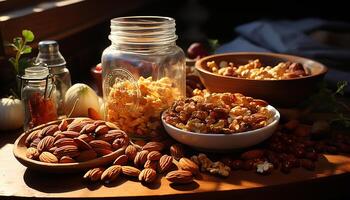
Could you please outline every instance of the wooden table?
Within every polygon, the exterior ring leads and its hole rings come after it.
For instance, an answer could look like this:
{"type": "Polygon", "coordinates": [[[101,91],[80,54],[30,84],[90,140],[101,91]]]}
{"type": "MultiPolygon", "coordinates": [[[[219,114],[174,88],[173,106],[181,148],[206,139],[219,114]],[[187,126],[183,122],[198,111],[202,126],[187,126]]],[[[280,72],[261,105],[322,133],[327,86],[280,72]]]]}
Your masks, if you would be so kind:
{"type": "Polygon", "coordinates": [[[317,164],[317,170],[312,172],[301,169],[296,169],[287,175],[282,173],[277,170],[272,172],[272,175],[266,176],[259,175],[251,171],[233,171],[232,175],[228,178],[220,178],[203,174],[202,178],[189,185],[172,185],[164,178],[160,179],[154,184],[146,187],[135,180],[129,180],[122,178],[115,183],[109,185],[93,184],[87,184],[82,181],[82,174],[62,174],[60,175],[48,174],[28,170],[17,161],[12,154],[13,142],[19,136],[20,131],[10,133],[1,133],[0,138],[0,199],[25,199],[44,198],[53,199],[86,198],[103,199],[107,198],[120,199],[202,199],[235,199],[239,198],[250,199],[316,199],[350,199],[349,187],[350,181],[350,155],[324,155],[317,164]]]}

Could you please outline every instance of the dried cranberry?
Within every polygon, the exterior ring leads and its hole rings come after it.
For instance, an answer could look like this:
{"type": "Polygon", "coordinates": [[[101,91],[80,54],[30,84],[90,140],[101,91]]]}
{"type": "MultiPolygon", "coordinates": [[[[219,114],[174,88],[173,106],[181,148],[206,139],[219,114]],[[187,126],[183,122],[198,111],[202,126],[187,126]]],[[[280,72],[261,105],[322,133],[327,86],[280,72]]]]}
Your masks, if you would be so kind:
{"type": "Polygon", "coordinates": [[[302,159],[301,162],[301,166],[305,169],[312,171],[315,170],[315,163],[310,160],[304,159],[302,159]]]}
{"type": "Polygon", "coordinates": [[[254,167],[254,160],[247,160],[243,162],[243,165],[242,169],[247,170],[252,170],[254,167]]]}

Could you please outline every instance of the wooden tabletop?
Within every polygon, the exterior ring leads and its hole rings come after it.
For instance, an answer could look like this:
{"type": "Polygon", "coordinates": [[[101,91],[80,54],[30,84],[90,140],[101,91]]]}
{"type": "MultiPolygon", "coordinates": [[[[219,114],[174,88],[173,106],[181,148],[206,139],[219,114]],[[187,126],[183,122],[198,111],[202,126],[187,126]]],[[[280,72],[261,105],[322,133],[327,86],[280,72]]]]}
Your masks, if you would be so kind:
{"type": "Polygon", "coordinates": [[[82,174],[47,174],[29,170],[18,162],[14,157],[12,151],[13,147],[13,143],[20,133],[20,131],[9,133],[0,133],[0,199],[14,199],[55,198],[59,199],[80,198],[86,198],[103,199],[107,198],[120,199],[155,199],[218,199],[233,199],[239,197],[246,199],[309,199],[330,199],[346,198],[350,197],[349,187],[350,179],[350,155],[324,155],[317,164],[317,171],[307,171],[301,168],[293,170],[290,174],[284,174],[277,170],[273,171],[271,175],[265,176],[259,175],[251,171],[233,171],[232,175],[228,178],[221,178],[203,174],[201,178],[193,183],[188,185],[173,185],[163,178],[159,178],[156,184],[145,186],[135,180],[129,180],[122,178],[115,183],[109,185],[93,184],[87,184],[82,181],[82,174]]]}

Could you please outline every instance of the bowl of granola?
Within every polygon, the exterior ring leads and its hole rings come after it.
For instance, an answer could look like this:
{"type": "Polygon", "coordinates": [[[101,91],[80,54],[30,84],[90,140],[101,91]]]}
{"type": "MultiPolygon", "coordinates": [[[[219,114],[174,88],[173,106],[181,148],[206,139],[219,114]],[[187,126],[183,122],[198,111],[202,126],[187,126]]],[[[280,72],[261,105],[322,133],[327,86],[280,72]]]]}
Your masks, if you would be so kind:
{"type": "Polygon", "coordinates": [[[323,79],[327,71],[327,67],[320,63],[310,59],[296,56],[282,54],[268,53],[244,52],[238,53],[219,54],[205,57],[197,61],[195,66],[205,87],[211,92],[236,92],[257,98],[260,98],[268,101],[272,104],[284,107],[292,107],[303,101],[316,91],[318,85],[323,79]]]}
{"type": "Polygon", "coordinates": [[[175,101],[171,107],[162,113],[162,122],[165,129],[169,135],[179,142],[201,150],[214,151],[221,151],[237,149],[249,147],[257,144],[263,141],[272,135],[277,128],[280,117],[279,111],[264,101],[245,96],[239,93],[210,93],[205,90],[195,90],[193,97],[175,101]]]}

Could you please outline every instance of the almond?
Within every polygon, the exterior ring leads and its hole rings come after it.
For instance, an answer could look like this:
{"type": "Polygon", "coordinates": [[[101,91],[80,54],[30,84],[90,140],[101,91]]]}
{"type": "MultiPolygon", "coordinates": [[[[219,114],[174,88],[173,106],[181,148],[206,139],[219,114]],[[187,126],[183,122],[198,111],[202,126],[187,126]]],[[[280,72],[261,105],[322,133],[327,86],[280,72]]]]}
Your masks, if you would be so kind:
{"type": "Polygon", "coordinates": [[[88,122],[81,121],[79,122],[75,122],[73,121],[72,123],[68,125],[67,130],[68,131],[72,131],[77,132],[79,133],[83,128],[87,123],[88,125],[88,122]]]}
{"type": "Polygon", "coordinates": [[[141,171],[138,169],[134,167],[130,166],[122,166],[122,173],[125,175],[134,177],[138,177],[141,171]]]}
{"type": "Polygon", "coordinates": [[[98,126],[101,125],[105,125],[106,122],[102,120],[97,120],[93,122],[93,124],[98,126]]]}
{"type": "Polygon", "coordinates": [[[44,136],[48,136],[46,134],[47,130],[51,127],[47,126],[45,128],[44,126],[41,130],[41,135],[44,136]]]}
{"type": "Polygon", "coordinates": [[[83,134],[79,136],[78,137],[78,138],[83,140],[88,143],[93,140],[95,139],[92,135],[88,134],[83,134]]]}
{"type": "Polygon", "coordinates": [[[68,156],[73,158],[79,155],[80,153],[77,147],[78,146],[70,145],[67,145],[59,147],[54,151],[54,155],[59,156],[57,157],[68,156]]]}
{"type": "Polygon", "coordinates": [[[170,146],[170,155],[174,157],[173,158],[176,160],[178,160],[183,157],[184,157],[184,150],[182,145],[177,143],[170,146]]]}
{"type": "Polygon", "coordinates": [[[95,168],[91,169],[85,173],[85,176],[84,174],[83,178],[88,181],[92,181],[92,182],[100,180],[103,173],[105,169],[100,167],[99,168],[95,168]]]}
{"type": "Polygon", "coordinates": [[[54,142],[54,137],[52,136],[47,136],[45,137],[38,143],[37,148],[39,152],[41,152],[47,150],[49,150],[52,146],[53,148],[54,142]]]}
{"type": "Polygon", "coordinates": [[[43,135],[48,135],[53,136],[54,133],[59,130],[58,127],[58,125],[52,125],[48,126],[48,127],[45,134],[43,135]]]}
{"type": "Polygon", "coordinates": [[[129,161],[134,161],[135,157],[136,157],[137,151],[136,147],[135,147],[132,145],[128,145],[128,146],[125,150],[125,155],[128,157],[129,161]]]}
{"type": "Polygon", "coordinates": [[[84,150],[88,150],[93,148],[88,144],[88,143],[83,140],[79,138],[75,138],[73,139],[74,141],[77,145],[79,149],[84,150]]]}
{"type": "Polygon", "coordinates": [[[145,168],[147,169],[143,169],[140,173],[138,177],[138,179],[142,182],[147,183],[151,183],[155,181],[157,176],[157,175],[155,170],[150,168],[145,168]]]}
{"type": "Polygon", "coordinates": [[[261,149],[253,149],[255,150],[250,150],[245,152],[241,154],[241,159],[245,160],[249,160],[256,159],[263,157],[265,153],[265,151],[261,149]]]}
{"type": "Polygon", "coordinates": [[[108,149],[102,148],[93,148],[93,149],[98,155],[103,156],[108,155],[112,153],[113,153],[113,151],[108,149]]]}
{"type": "Polygon", "coordinates": [[[145,164],[144,163],[144,168],[150,168],[156,170],[157,170],[158,162],[158,161],[147,160],[145,164]]]}
{"type": "Polygon", "coordinates": [[[65,138],[65,137],[60,131],[58,134],[54,134],[54,140],[55,142],[60,139],[65,138]]]}
{"type": "Polygon", "coordinates": [[[38,159],[39,155],[40,155],[39,151],[35,148],[33,147],[29,147],[26,151],[26,157],[30,159],[38,159]]]}
{"type": "Polygon", "coordinates": [[[156,151],[152,151],[147,155],[147,159],[152,161],[156,161],[160,159],[162,155],[160,152],[156,151]]]}
{"type": "Polygon", "coordinates": [[[183,170],[189,171],[193,174],[197,174],[199,173],[199,169],[198,165],[191,160],[187,158],[181,158],[178,163],[180,168],[183,170]]]}
{"type": "Polygon", "coordinates": [[[39,156],[39,160],[43,162],[50,163],[58,163],[58,161],[57,157],[53,154],[49,152],[43,151],[45,152],[42,152],[39,156]]]}
{"type": "Polygon", "coordinates": [[[68,123],[66,119],[63,119],[59,125],[58,124],[58,129],[61,131],[66,131],[68,127],[68,123]]]}
{"type": "Polygon", "coordinates": [[[62,163],[72,163],[76,162],[74,159],[68,156],[65,156],[61,157],[59,162],[62,163]]]}
{"type": "Polygon", "coordinates": [[[105,122],[105,125],[109,127],[110,129],[114,129],[119,130],[120,128],[115,124],[111,122],[105,122]]]}
{"type": "Polygon", "coordinates": [[[173,165],[173,158],[171,156],[167,155],[163,155],[160,159],[158,165],[158,169],[160,173],[162,173],[168,171],[173,165]]]}
{"type": "Polygon", "coordinates": [[[97,127],[97,125],[91,124],[86,124],[82,129],[80,132],[80,134],[86,134],[94,132],[97,127]]]}
{"type": "Polygon", "coordinates": [[[124,155],[120,155],[118,158],[117,157],[113,163],[113,165],[119,165],[123,166],[127,164],[128,161],[128,157],[127,156],[123,154],[124,155]]]}
{"type": "Polygon", "coordinates": [[[91,149],[89,150],[81,151],[79,155],[75,158],[77,161],[82,162],[94,159],[97,157],[97,153],[93,150],[91,149]]]}
{"type": "Polygon", "coordinates": [[[189,183],[193,181],[193,177],[191,172],[190,171],[180,170],[174,170],[176,171],[172,171],[167,174],[166,177],[167,180],[173,183],[183,184],[185,183],[189,183]]]}
{"type": "Polygon", "coordinates": [[[59,147],[65,146],[68,145],[72,145],[77,146],[77,145],[74,140],[75,139],[69,138],[60,138],[62,139],[58,139],[55,143],[54,141],[54,146],[59,147]]]}
{"type": "Polygon", "coordinates": [[[101,140],[93,140],[89,142],[89,145],[94,148],[101,148],[105,149],[112,150],[112,148],[111,144],[105,141],[101,140]]]}
{"type": "Polygon", "coordinates": [[[81,134],[79,132],[73,131],[67,130],[69,131],[63,131],[62,134],[66,136],[64,137],[73,138],[77,137],[81,134]]]}
{"type": "Polygon", "coordinates": [[[54,151],[58,148],[54,146],[52,147],[48,150],[50,153],[54,153],[54,151]]]}
{"type": "Polygon", "coordinates": [[[36,148],[38,144],[41,140],[40,138],[38,138],[34,139],[30,144],[30,147],[35,147],[36,148]]]}
{"type": "Polygon", "coordinates": [[[142,150],[155,151],[159,151],[159,152],[163,150],[164,146],[161,142],[149,142],[145,144],[142,148],[142,150]]]}
{"type": "Polygon", "coordinates": [[[113,165],[111,166],[104,171],[101,176],[101,180],[104,182],[109,183],[115,180],[122,171],[122,166],[118,165],[113,165]]]}
{"type": "Polygon", "coordinates": [[[109,127],[105,125],[100,125],[95,129],[95,133],[99,135],[105,134],[108,133],[109,129],[109,127]]]}
{"type": "Polygon", "coordinates": [[[99,140],[103,140],[107,142],[112,143],[115,139],[119,138],[123,138],[125,137],[125,133],[123,131],[119,130],[111,130],[109,131],[108,132],[108,133],[102,135],[98,135],[97,139],[99,140]]]}
{"type": "Polygon", "coordinates": [[[38,138],[40,139],[41,137],[41,130],[35,130],[37,131],[32,131],[27,137],[25,141],[26,146],[28,147],[34,140],[38,138]]]}
{"type": "Polygon", "coordinates": [[[127,144],[128,144],[129,141],[127,139],[123,138],[118,138],[114,140],[112,144],[113,149],[114,149],[116,150],[121,148],[127,144]]]}
{"type": "Polygon", "coordinates": [[[134,161],[134,165],[139,168],[140,167],[144,166],[144,165],[147,160],[147,156],[149,152],[148,150],[143,150],[139,152],[138,152],[135,157],[134,161]]]}

